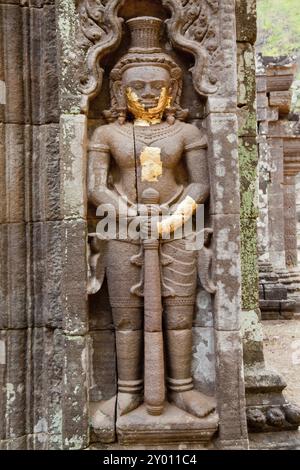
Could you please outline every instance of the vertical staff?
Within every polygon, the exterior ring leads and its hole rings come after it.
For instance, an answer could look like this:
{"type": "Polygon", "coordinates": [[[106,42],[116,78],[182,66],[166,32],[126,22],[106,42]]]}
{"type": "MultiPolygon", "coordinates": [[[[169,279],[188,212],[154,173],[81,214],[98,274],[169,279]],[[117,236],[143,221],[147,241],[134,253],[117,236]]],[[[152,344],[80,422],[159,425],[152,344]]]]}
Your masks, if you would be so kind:
{"type": "MultiPolygon", "coordinates": [[[[165,397],[165,378],[164,355],[163,343],[162,316],[161,283],[159,253],[159,240],[157,236],[151,237],[151,232],[148,232],[148,236],[143,240],[144,252],[144,374],[145,378],[144,399],[148,413],[152,415],[158,415],[162,414],[165,397]]],[[[148,210],[148,214],[154,213],[158,206],[159,202],[159,193],[153,189],[148,189],[143,192],[142,199],[143,204],[147,205],[148,210]]]]}

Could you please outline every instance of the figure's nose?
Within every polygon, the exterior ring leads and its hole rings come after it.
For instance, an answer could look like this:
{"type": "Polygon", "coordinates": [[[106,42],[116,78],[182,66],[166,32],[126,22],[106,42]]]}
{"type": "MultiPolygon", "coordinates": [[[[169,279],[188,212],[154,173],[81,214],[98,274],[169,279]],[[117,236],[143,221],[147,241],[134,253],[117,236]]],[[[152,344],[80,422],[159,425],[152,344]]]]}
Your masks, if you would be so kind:
{"type": "Polygon", "coordinates": [[[142,98],[148,99],[155,98],[155,93],[150,84],[146,85],[142,93],[142,98]]]}

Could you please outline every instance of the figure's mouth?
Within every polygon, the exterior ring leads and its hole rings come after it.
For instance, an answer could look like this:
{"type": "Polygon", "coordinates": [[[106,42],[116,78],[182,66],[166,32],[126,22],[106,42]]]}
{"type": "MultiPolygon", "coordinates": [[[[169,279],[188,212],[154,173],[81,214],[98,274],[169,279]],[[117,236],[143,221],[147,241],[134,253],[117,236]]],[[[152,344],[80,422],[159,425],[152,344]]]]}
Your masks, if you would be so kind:
{"type": "Polygon", "coordinates": [[[156,107],[158,103],[158,99],[143,99],[139,102],[146,108],[144,109],[148,109],[155,108],[156,107]]]}

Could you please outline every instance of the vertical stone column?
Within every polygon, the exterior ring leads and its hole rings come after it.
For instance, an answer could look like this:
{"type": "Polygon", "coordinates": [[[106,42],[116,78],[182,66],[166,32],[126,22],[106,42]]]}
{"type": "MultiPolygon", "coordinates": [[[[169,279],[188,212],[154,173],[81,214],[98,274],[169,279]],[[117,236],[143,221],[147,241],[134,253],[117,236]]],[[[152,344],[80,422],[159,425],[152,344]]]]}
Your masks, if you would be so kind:
{"type": "Polygon", "coordinates": [[[297,268],[298,266],[297,239],[297,225],[296,202],[296,184],[294,175],[285,175],[284,178],[284,225],[285,229],[284,233],[285,249],[285,253],[286,265],[288,269],[297,268]]]}
{"type": "Polygon", "coordinates": [[[0,80],[1,91],[0,114],[0,158],[1,172],[0,176],[1,198],[0,204],[1,256],[0,280],[1,284],[0,330],[1,360],[0,371],[0,449],[26,449],[26,361],[28,326],[26,306],[26,232],[24,198],[25,189],[24,146],[25,123],[24,106],[24,92],[22,80],[23,40],[23,22],[22,9],[19,5],[0,2],[0,80]]]}
{"type": "Polygon", "coordinates": [[[269,250],[270,254],[270,260],[275,270],[276,271],[285,270],[285,252],[284,219],[284,198],[282,190],[284,179],[283,156],[283,143],[281,138],[269,138],[268,143],[272,160],[272,166],[271,181],[269,187],[269,222],[270,244],[269,250]]]}
{"type": "Polygon", "coordinates": [[[79,91],[80,57],[80,52],[77,48],[77,28],[78,14],[75,9],[75,2],[71,0],[58,0],[56,8],[57,24],[59,44],[60,80],[59,95],[60,123],[61,190],[64,245],[62,286],[64,358],[62,392],[62,444],[64,449],[83,449],[89,445],[88,398],[89,385],[88,374],[89,361],[88,356],[88,310],[87,287],[87,206],[86,183],[87,126],[86,117],[80,114],[80,100],[81,96],[79,91]]]}
{"type": "MultiPolygon", "coordinates": [[[[255,100],[256,92],[254,43],[256,38],[256,0],[238,0],[236,4],[238,21],[237,26],[238,50],[238,75],[239,91],[238,95],[240,144],[239,157],[241,183],[240,187],[241,197],[241,242],[242,264],[242,321],[244,361],[248,430],[263,431],[266,427],[270,430],[276,430],[275,421],[276,413],[283,413],[285,402],[281,392],[285,386],[283,380],[275,373],[266,369],[264,359],[262,326],[260,322],[258,279],[257,223],[258,211],[258,158],[256,142],[256,117],[255,100]],[[278,404],[283,407],[275,410],[278,404]]],[[[263,112],[266,99],[258,103],[263,112]]],[[[254,438],[249,435],[251,447],[254,438]]],[[[258,93],[258,101],[260,93],[264,94],[264,89],[258,93]]],[[[266,120],[268,116],[264,115],[262,121],[266,120]]]]}
{"type": "Polygon", "coordinates": [[[300,176],[299,173],[296,177],[296,202],[297,222],[297,243],[298,255],[298,259],[300,262],[300,176]]]}
{"type": "Polygon", "coordinates": [[[216,94],[208,98],[207,107],[208,114],[206,125],[208,131],[210,175],[211,181],[211,201],[210,212],[214,234],[213,239],[213,250],[214,254],[213,265],[214,281],[217,287],[217,292],[213,302],[215,337],[216,365],[216,386],[218,409],[220,419],[219,430],[219,445],[225,449],[248,448],[248,438],[246,425],[241,326],[240,320],[241,300],[240,232],[239,164],[238,157],[237,88],[236,47],[236,39],[233,35],[236,26],[235,1],[227,0],[220,4],[221,14],[220,30],[223,36],[221,41],[223,58],[219,77],[220,87],[216,94]]]}
{"type": "Polygon", "coordinates": [[[298,264],[297,239],[297,221],[296,198],[296,176],[300,169],[300,129],[298,121],[289,125],[287,131],[291,131],[289,136],[287,132],[286,140],[284,138],[284,183],[283,187],[285,216],[284,223],[285,258],[287,271],[281,274],[282,281],[287,287],[289,298],[293,300],[296,304],[295,311],[295,315],[299,315],[300,311],[300,272],[298,264]]]}
{"type": "Polygon", "coordinates": [[[11,2],[0,2],[0,94],[1,210],[1,242],[2,246],[1,279],[1,313],[0,317],[1,341],[1,400],[0,435],[1,447],[7,449],[43,449],[48,447],[59,448],[61,432],[60,426],[61,336],[60,272],[61,264],[60,211],[60,172],[58,142],[58,94],[56,50],[55,7],[48,2],[33,1],[11,2]]]}

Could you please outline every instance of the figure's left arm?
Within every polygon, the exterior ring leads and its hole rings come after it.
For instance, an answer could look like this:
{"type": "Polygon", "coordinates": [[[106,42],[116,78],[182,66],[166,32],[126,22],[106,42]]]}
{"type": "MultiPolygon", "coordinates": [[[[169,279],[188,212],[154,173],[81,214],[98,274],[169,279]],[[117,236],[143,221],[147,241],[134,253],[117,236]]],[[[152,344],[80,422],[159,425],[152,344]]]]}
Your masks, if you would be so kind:
{"type": "Polygon", "coordinates": [[[185,144],[185,160],[188,173],[188,184],[176,205],[172,208],[170,216],[165,218],[158,226],[158,230],[161,235],[174,231],[185,223],[193,214],[197,209],[197,204],[204,204],[209,195],[210,189],[207,156],[207,142],[205,137],[201,133],[199,129],[192,125],[187,125],[186,129],[185,144]]]}
{"type": "Polygon", "coordinates": [[[209,188],[210,190],[207,154],[207,139],[195,125],[187,125],[187,130],[185,138],[185,160],[188,173],[188,179],[189,183],[184,192],[181,198],[181,202],[188,196],[194,200],[196,204],[203,204],[209,196],[209,188]]]}

